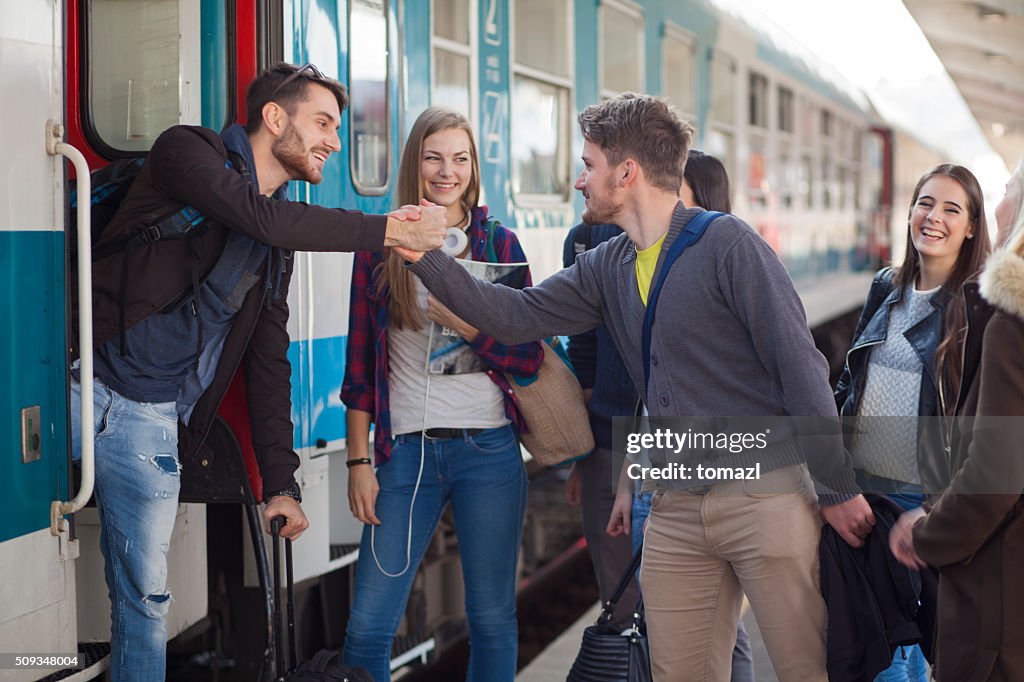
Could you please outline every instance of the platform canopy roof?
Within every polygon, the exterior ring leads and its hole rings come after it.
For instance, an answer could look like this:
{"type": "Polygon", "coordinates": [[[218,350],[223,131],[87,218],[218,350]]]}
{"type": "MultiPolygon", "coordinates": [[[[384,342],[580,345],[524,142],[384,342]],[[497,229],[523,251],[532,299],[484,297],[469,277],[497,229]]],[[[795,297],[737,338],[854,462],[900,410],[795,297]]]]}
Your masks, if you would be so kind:
{"type": "Polygon", "coordinates": [[[904,0],[905,5],[919,25],[955,83],[995,151],[1000,154],[1011,171],[1024,154],[1024,0],[983,0],[979,2],[960,0],[904,0]]]}

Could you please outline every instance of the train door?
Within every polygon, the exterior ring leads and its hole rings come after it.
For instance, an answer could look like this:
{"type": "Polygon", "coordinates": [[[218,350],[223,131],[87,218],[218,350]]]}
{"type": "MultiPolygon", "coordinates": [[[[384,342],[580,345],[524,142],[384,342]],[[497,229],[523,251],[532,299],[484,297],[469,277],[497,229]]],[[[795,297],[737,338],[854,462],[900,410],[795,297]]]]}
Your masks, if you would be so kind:
{"type": "Polygon", "coordinates": [[[0,678],[25,681],[47,674],[39,669],[16,669],[15,653],[76,653],[75,610],[75,555],[78,548],[66,529],[57,536],[51,535],[50,502],[69,498],[67,443],[67,390],[65,375],[64,163],[47,152],[48,121],[61,121],[63,113],[61,2],[4,0],[0,5],[0,99],[4,104],[4,125],[0,127],[0,144],[5,160],[5,179],[0,185],[0,271],[3,275],[0,310],[5,332],[0,338],[0,370],[4,375],[0,401],[0,472],[6,491],[0,498],[0,653],[0,678]]]}
{"type": "MultiPolygon", "coordinates": [[[[223,0],[152,0],[148,2],[126,2],[114,0],[69,0],[54,5],[42,35],[54,35],[47,55],[52,61],[51,77],[43,92],[66,93],[50,116],[63,121],[67,142],[80,151],[92,171],[116,159],[144,155],[161,131],[178,123],[199,124],[218,129],[236,118],[239,77],[247,83],[255,71],[255,2],[223,0]]],[[[207,615],[206,534],[204,506],[183,504],[179,508],[169,559],[168,586],[176,602],[168,617],[168,634],[172,637],[207,615]]],[[[80,554],[72,584],[63,600],[71,611],[71,642],[102,642],[109,639],[109,605],[98,544],[99,525],[95,508],[85,508],[74,517],[75,545],[80,554]]],[[[52,285],[56,311],[39,327],[59,336],[57,350],[48,362],[55,403],[61,406],[61,415],[43,405],[41,421],[54,443],[50,450],[61,456],[48,480],[67,480],[66,403],[64,243],[58,231],[53,248],[60,277],[52,285]]],[[[19,193],[60,187],[59,181],[26,178],[19,193]]],[[[66,208],[65,197],[59,190],[50,201],[59,226],[66,208]]],[[[10,315],[26,317],[28,302],[21,298],[12,300],[10,315]]],[[[46,290],[46,284],[24,279],[34,292],[46,290]]],[[[64,176],[64,165],[57,161],[53,174],[59,179],[64,176]]],[[[20,90],[5,101],[24,101],[25,93],[20,90]]],[[[68,177],[82,177],[83,167],[68,171],[68,177]]],[[[47,499],[67,499],[66,483],[62,498],[50,494],[47,499]]],[[[33,347],[45,348],[48,344],[36,341],[33,347]]],[[[17,361],[19,351],[14,349],[10,358],[17,361]]],[[[34,136],[19,133],[26,142],[34,136]]],[[[48,450],[44,433],[43,454],[48,450]]],[[[19,22],[4,22],[5,28],[19,22]]],[[[4,134],[19,134],[5,128],[4,134]]]]}

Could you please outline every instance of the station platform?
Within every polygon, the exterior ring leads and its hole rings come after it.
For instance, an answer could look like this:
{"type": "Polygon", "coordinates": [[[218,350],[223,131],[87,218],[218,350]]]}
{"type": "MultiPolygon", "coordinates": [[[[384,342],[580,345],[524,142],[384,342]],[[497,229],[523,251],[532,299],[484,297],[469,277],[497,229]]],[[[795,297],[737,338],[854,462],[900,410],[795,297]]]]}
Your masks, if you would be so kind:
{"type": "Polygon", "coordinates": [[[858,272],[838,275],[825,278],[795,282],[795,287],[803,302],[807,316],[808,327],[813,329],[837,317],[852,311],[861,309],[865,301],[875,272],[858,272]]]}
{"type": "MultiPolygon", "coordinates": [[[[538,656],[517,675],[516,682],[552,682],[565,679],[579,649],[584,629],[595,622],[600,612],[600,603],[595,603],[590,609],[556,639],[538,656]]],[[[778,682],[755,620],[745,600],[742,615],[744,624],[751,639],[751,644],[754,660],[755,679],[759,682],[778,682]]]]}

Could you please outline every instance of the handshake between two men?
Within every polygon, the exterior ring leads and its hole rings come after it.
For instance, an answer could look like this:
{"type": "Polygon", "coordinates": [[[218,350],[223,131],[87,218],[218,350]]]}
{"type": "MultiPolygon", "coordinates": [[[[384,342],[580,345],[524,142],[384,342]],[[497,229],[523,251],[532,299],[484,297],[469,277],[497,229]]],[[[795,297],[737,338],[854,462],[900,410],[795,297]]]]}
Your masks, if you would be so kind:
{"type": "Polygon", "coordinates": [[[446,207],[434,204],[424,199],[418,205],[405,205],[389,213],[384,247],[397,247],[406,252],[424,252],[440,248],[445,238],[447,227],[446,207]]]}

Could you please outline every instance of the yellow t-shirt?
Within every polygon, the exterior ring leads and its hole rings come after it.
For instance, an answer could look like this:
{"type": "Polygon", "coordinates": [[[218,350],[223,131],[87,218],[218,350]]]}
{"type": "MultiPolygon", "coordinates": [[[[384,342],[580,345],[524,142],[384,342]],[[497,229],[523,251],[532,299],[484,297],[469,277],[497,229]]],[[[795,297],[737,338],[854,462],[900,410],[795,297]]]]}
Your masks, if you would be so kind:
{"type": "Polygon", "coordinates": [[[637,249],[637,255],[635,267],[640,297],[644,305],[647,306],[648,294],[662,245],[665,239],[666,234],[654,244],[646,249],[642,250],[637,249]]]}

